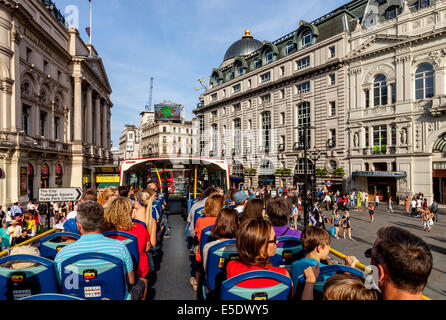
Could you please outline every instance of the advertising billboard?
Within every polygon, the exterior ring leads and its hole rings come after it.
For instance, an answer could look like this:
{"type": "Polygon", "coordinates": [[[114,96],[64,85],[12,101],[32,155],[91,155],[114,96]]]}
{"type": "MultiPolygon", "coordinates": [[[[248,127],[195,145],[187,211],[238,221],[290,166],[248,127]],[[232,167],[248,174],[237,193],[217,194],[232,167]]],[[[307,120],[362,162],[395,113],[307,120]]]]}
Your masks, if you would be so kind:
{"type": "Polygon", "coordinates": [[[159,105],[155,105],[155,121],[181,121],[181,106],[177,105],[169,104],[161,104],[159,105]]]}

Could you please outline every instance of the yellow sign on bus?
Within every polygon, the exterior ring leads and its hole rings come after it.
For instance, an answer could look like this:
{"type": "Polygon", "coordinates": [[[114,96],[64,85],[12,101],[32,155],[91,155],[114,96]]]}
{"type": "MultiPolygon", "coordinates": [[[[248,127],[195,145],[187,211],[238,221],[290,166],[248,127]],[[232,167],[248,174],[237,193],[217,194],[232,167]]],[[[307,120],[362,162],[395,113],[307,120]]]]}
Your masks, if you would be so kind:
{"type": "Polygon", "coordinates": [[[120,179],[120,177],[118,176],[97,176],[96,178],[96,182],[99,183],[119,183],[120,179]]]}

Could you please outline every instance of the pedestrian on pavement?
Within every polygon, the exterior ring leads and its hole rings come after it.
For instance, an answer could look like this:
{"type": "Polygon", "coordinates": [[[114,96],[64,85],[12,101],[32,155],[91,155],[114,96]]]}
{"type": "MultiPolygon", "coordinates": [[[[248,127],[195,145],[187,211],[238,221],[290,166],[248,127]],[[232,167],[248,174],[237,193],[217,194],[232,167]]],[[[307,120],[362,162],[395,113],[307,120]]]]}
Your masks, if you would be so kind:
{"type": "Polygon", "coordinates": [[[329,211],[330,209],[331,199],[329,195],[328,196],[328,192],[324,197],[323,202],[325,202],[326,206],[326,210],[329,211]]]}
{"type": "Polygon", "coordinates": [[[429,210],[424,210],[421,216],[423,223],[423,227],[425,232],[426,231],[430,232],[431,228],[429,221],[430,219],[430,214],[429,210]]]}
{"type": "Polygon", "coordinates": [[[435,199],[434,200],[431,206],[431,210],[434,215],[435,219],[435,222],[438,222],[438,204],[435,199]]]}
{"type": "Polygon", "coordinates": [[[410,213],[410,211],[411,201],[409,196],[408,195],[405,199],[405,205],[406,213],[410,213]]]}
{"type": "Polygon", "coordinates": [[[8,207],[5,215],[5,221],[7,225],[7,227],[9,227],[12,221],[12,218],[11,209],[12,208],[8,207]]]}
{"type": "Polygon", "coordinates": [[[345,211],[345,213],[341,220],[341,225],[343,229],[343,236],[345,240],[346,238],[346,231],[348,231],[349,239],[352,240],[353,240],[351,234],[351,222],[350,218],[349,211],[345,211]]]}
{"type": "Polygon", "coordinates": [[[428,205],[426,197],[423,202],[423,210],[427,210],[428,209],[428,205]]]}
{"type": "Polygon", "coordinates": [[[340,238],[338,236],[340,227],[341,219],[342,219],[339,213],[339,209],[336,209],[334,212],[332,219],[332,225],[334,226],[335,230],[335,238],[338,239],[340,238]]]}
{"type": "Polygon", "coordinates": [[[373,224],[374,220],[374,209],[375,209],[372,203],[370,203],[369,207],[370,223],[373,224]]]}
{"type": "Polygon", "coordinates": [[[391,196],[389,195],[388,205],[388,209],[387,212],[391,212],[392,213],[394,212],[393,209],[391,196]]]}
{"type": "Polygon", "coordinates": [[[411,212],[410,216],[413,217],[415,217],[417,213],[417,202],[415,196],[414,196],[411,201],[411,212]]]}
{"type": "Polygon", "coordinates": [[[420,216],[422,213],[422,209],[423,211],[422,206],[423,208],[422,198],[418,198],[417,202],[416,200],[417,204],[417,210],[416,208],[417,213],[417,216],[420,216]]]}
{"type": "Polygon", "coordinates": [[[376,194],[375,199],[375,207],[378,208],[379,204],[380,198],[378,194],[376,194]]]}
{"type": "Polygon", "coordinates": [[[0,250],[3,251],[9,249],[10,245],[9,236],[7,233],[7,225],[6,221],[2,221],[2,227],[0,230],[0,236],[1,248],[0,250]]]}
{"type": "Polygon", "coordinates": [[[12,220],[11,225],[7,230],[7,235],[9,235],[9,241],[11,245],[12,246],[16,245],[15,244],[16,239],[21,235],[22,230],[21,226],[18,225],[17,220],[13,219],[15,220],[12,220]]]}
{"type": "Polygon", "coordinates": [[[364,198],[365,208],[368,208],[369,206],[369,197],[368,192],[365,192],[364,194],[364,198]]]}

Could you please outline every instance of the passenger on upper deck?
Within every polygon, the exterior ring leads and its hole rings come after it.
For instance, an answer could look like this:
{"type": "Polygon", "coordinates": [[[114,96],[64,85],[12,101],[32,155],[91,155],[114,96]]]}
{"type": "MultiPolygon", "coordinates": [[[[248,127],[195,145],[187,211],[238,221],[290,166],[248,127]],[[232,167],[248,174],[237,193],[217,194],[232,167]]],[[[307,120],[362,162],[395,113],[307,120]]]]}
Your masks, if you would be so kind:
{"type": "Polygon", "coordinates": [[[144,226],[147,230],[150,236],[150,244],[153,249],[157,245],[156,232],[156,228],[157,228],[155,219],[152,216],[152,204],[156,195],[153,190],[149,192],[142,192],[137,195],[133,204],[133,210],[132,214],[133,222],[138,223],[144,226]]]}
{"type": "Polygon", "coordinates": [[[238,191],[234,196],[234,200],[236,208],[235,207],[240,217],[249,199],[249,197],[246,193],[242,191],[238,191]]]}
{"type": "Polygon", "coordinates": [[[99,194],[97,199],[98,203],[102,205],[104,209],[116,198],[119,197],[119,193],[118,188],[114,187],[109,187],[105,189],[104,190],[104,191],[99,194]]]}
{"type": "Polygon", "coordinates": [[[212,194],[206,201],[203,213],[206,217],[199,218],[196,223],[195,230],[195,237],[197,240],[195,249],[195,257],[197,264],[195,276],[195,281],[191,277],[190,282],[195,291],[200,282],[202,273],[204,275],[201,252],[200,253],[201,234],[203,229],[211,225],[214,225],[216,221],[218,215],[223,208],[223,197],[218,194],[212,194]]]}
{"type": "MultiPolygon", "coordinates": [[[[99,204],[92,201],[87,201],[82,203],[78,206],[78,210],[76,218],[77,222],[77,226],[81,234],[81,238],[75,242],[68,246],[63,247],[58,253],[55,258],[56,273],[59,281],[62,279],[62,273],[61,266],[62,262],[69,258],[82,253],[99,252],[111,255],[121,259],[124,270],[126,276],[127,284],[131,286],[130,293],[127,292],[126,299],[139,300],[143,298],[145,288],[145,284],[142,280],[138,280],[135,284],[135,275],[133,269],[133,263],[129,252],[124,243],[118,240],[108,238],[103,235],[104,208],[99,204]]],[[[88,264],[95,267],[101,261],[95,260],[85,260],[82,265],[88,264]]]]}
{"type": "MultiPolygon", "coordinates": [[[[120,197],[111,202],[104,214],[104,231],[123,231],[135,235],[137,238],[139,258],[139,263],[136,269],[136,276],[144,281],[147,288],[147,282],[145,278],[149,272],[149,266],[147,254],[150,248],[150,236],[146,228],[141,224],[133,222],[131,218],[133,208],[132,203],[128,198],[120,197]]],[[[116,240],[125,240],[125,237],[117,236],[116,240]]]]}
{"type": "Polygon", "coordinates": [[[188,216],[187,221],[189,224],[189,237],[194,238],[195,236],[195,230],[194,219],[195,211],[200,208],[204,207],[207,199],[214,194],[218,193],[217,192],[214,188],[209,188],[202,192],[197,200],[192,206],[189,212],[188,216]]]}
{"type": "MultiPolygon", "coordinates": [[[[267,202],[266,213],[271,221],[277,237],[288,236],[301,237],[301,231],[295,229],[289,226],[289,223],[292,211],[292,205],[290,200],[280,197],[276,197],[267,202]]],[[[277,247],[281,248],[283,247],[283,243],[279,243],[277,247]]]]}
{"type": "Polygon", "coordinates": [[[381,292],[384,300],[423,300],[423,291],[426,285],[433,266],[433,258],[430,250],[427,244],[420,238],[401,228],[392,226],[379,229],[377,233],[377,238],[372,248],[366,251],[366,256],[371,258],[371,264],[377,267],[379,272],[378,281],[381,292]]]}
{"type": "Polygon", "coordinates": [[[207,243],[203,248],[202,256],[203,258],[203,265],[205,271],[207,268],[207,260],[209,249],[212,246],[218,243],[235,238],[239,224],[238,214],[236,210],[232,208],[223,208],[218,215],[217,219],[213,228],[212,237],[217,240],[207,243]]]}
{"type": "MultiPolygon", "coordinates": [[[[285,268],[272,266],[270,262],[270,257],[274,256],[276,251],[277,239],[274,229],[269,221],[262,219],[252,219],[246,221],[240,225],[237,235],[236,243],[240,259],[240,261],[230,261],[227,266],[227,277],[228,279],[243,273],[256,270],[263,270],[276,272],[288,276],[290,276],[285,268]]],[[[238,286],[246,288],[261,288],[273,286],[279,283],[275,280],[269,279],[251,279],[239,283],[238,286]]]]}
{"type": "Polygon", "coordinates": [[[262,200],[258,199],[252,199],[247,202],[247,203],[242,213],[240,222],[242,223],[247,220],[252,219],[259,219],[264,218],[265,214],[264,203],[262,200]]]}
{"type": "Polygon", "coordinates": [[[234,200],[234,196],[237,192],[237,190],[232,188],[232,189],[227,190],[224,196],[224,205],[227,206],[233,206],[235,205],[234,200]]]}
{"type": "MultiPolygon", "coordinates": [[[[84,191],[81,198],[79,202],[79,204],[86,201],[92,201],[97,202],[97,197],[98,199],[97,193],[98,192],[94,189],[91,188],[84,191]]],[[[66,216],[66,220],[72,219],[76,217],[77,213],[77,211],[72,211],[66,216]]]]}

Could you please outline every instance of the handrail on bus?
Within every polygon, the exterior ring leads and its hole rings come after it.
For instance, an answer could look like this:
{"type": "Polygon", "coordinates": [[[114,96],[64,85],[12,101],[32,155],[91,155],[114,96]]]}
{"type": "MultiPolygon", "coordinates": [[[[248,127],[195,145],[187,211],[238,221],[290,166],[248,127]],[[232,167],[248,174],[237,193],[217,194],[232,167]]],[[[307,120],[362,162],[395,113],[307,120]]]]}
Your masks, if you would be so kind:
{"type": "MultiPolygon", "coordinates": [[[[372,274],[372,269],[365,265],[357,261],[354,266],[354,267],[370,274],[372,274]]],[[[330,249],[330,253],[331,253],[335,256],[343,260],[347,257],[346,255],[342,253],[331,248],[330,249]]],[[[423,300],[431,300],[431,299],[423,295],[423,300]]]]}
{"type": "Polygon", "coordinates": [[[51,234],[56,232],[58,230],[57,228],[53,228],[53,229],[47,231],[41,234],[23,242],[10,248],[9,250],[5,250],[1,252],[0,253],[0,257],[3,257],[8,255],[10,251],[16,248],[27,245],[34,242],[39,240],[51,234]]]}

